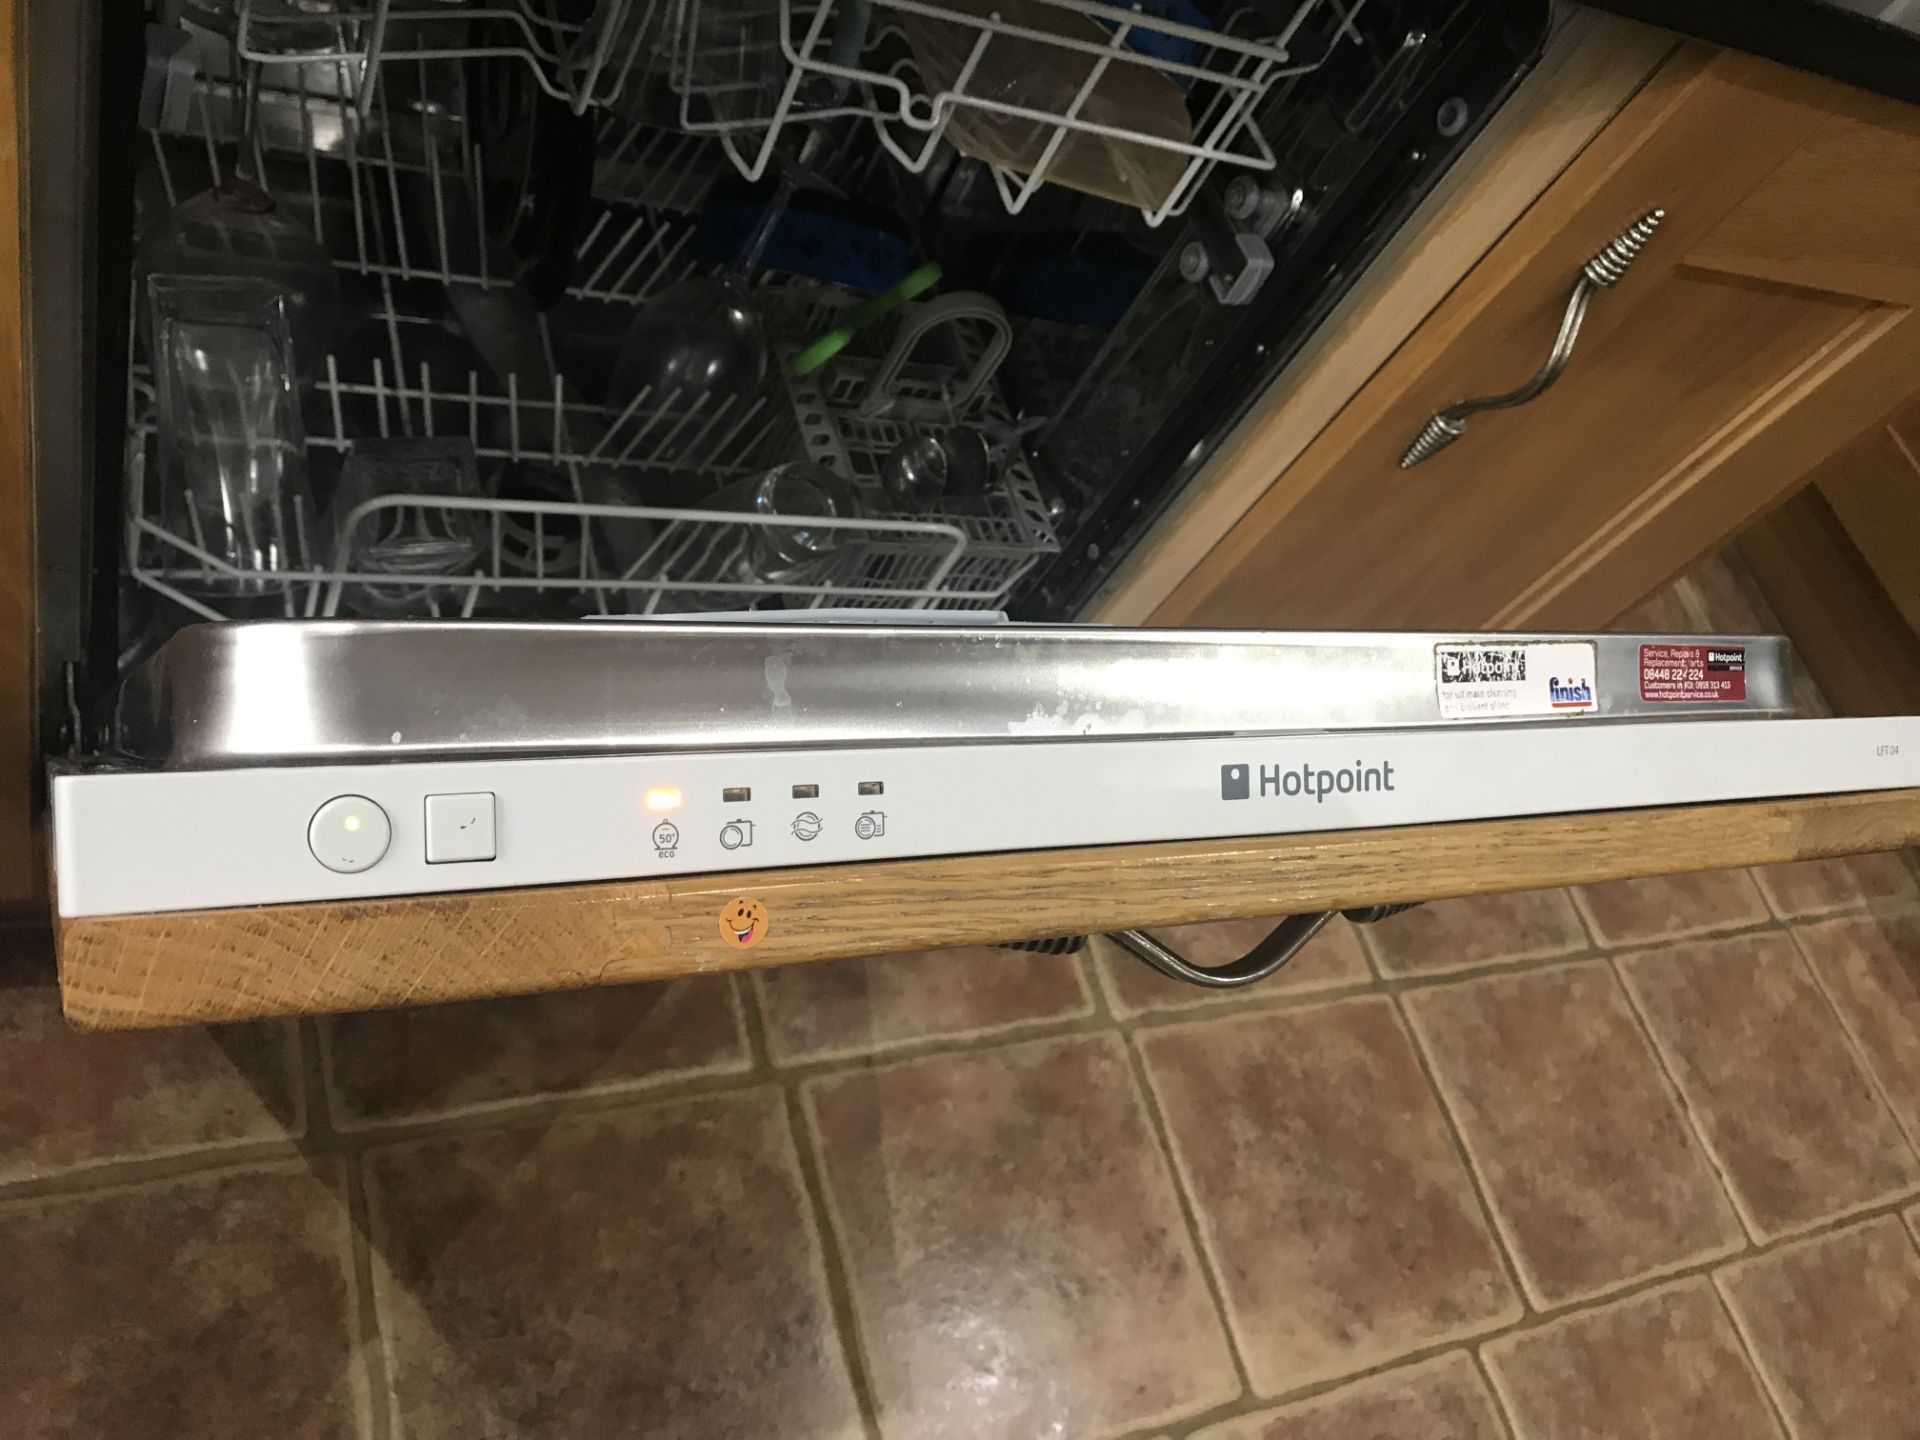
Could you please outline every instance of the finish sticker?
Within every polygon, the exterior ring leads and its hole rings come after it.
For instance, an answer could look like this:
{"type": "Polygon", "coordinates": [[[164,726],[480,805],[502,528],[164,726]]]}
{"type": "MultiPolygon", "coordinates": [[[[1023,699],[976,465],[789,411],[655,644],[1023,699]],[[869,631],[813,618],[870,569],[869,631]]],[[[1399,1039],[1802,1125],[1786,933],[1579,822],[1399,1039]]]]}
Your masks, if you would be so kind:
{"type": "Polygon", "coordinates": [[[1435,646],[1436,689],[1439,712],[1447,720],[1513,716],[1562,716],[1594,713],[1597,701],[1595,646],[1587,641],[1504,645],[1461,644],[1435,646]]]}
{"type": "Polygon", "coordinates": [[[1747,699],[1744,646],[1645,644],[1639,648],[1640,696],[1646,702],[1727,702],[1747,699]]]}
{"type": "Polygon", "coordinates": [[[719,928],[724,942],[733,948],[745,950],[754,947],[764,939],[770,928],[770,920],[766,906],[754,899],[743,897],[727,902],[720,913],[719,928]]]}

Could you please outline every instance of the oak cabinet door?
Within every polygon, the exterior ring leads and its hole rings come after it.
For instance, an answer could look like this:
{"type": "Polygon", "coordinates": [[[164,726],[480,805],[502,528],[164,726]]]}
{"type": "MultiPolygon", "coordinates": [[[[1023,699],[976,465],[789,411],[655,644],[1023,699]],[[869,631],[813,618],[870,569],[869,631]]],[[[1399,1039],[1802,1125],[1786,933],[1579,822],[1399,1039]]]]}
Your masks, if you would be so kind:
{"type": "Polygon", "coordinates": [[[1603,624],[1740,529],[1920,382],[1920,110],[1733,53],[1691,46],[1679,54],[1568,169],[1157,611],[1156,623],[1325,627],[1588,627],[1603,624]],[[1642,215],[1657,207],[1664,217],[1620,284],[1595,295],[1563,375],[1528,404],[1472,415],[1461,438],[1409,469],[1400,459],[1432,414],[1462,399],[1512,390],[1545,361],[1581,266],[1642,215]]]}

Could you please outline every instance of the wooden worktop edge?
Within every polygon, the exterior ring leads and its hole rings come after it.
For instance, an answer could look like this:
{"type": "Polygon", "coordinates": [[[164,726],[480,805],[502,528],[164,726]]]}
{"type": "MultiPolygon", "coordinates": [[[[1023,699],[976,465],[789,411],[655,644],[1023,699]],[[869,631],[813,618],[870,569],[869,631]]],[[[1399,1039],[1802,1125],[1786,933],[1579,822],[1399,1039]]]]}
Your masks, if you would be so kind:
{"type": "Polygon", "coordinates": [[[86,1029],[121,1029],[363,1009],[628,982],[836,958],[1567,885],[1647,875],[1889,850],[1920,844],[1920,789],[1815,798],[1259,838],[970,856],[430,896],[69,920],[56,927],[63,1001],[69,1020],[86,1029]],[[721,939],[720,909],[740,896],[759,900],[772,919],[763,942],[743,951],[721,939]]]}

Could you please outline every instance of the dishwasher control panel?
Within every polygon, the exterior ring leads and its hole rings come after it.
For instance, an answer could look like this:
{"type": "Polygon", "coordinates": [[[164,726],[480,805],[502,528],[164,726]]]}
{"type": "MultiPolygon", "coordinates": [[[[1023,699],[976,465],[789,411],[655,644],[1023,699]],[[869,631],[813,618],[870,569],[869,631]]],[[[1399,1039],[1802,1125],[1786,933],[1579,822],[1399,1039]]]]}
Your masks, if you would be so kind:
{"type": "Polygon", "coordinates": [[[1321,831],[1920,786],[1920,717],[1865,719],[1694,721],[1261,734],[1146,740],[1072,739],[1027,742],[272,767],[160,772],[95,771],[55,775],[53,786],[59,911],[65,915],[119,914],[432,893],[935,856],[1321,831]]]}

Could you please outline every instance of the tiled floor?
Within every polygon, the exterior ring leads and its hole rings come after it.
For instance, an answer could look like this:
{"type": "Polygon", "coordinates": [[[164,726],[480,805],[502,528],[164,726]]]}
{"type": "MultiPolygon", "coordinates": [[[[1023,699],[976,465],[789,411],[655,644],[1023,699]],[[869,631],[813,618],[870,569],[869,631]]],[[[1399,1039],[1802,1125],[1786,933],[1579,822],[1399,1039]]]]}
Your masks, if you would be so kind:
{"type": "MultiPolygon", "coordinates": [[[[1104,943],[1067,958],[975,950],[292,1025],[95,1038],[66,1031],[36,947],[16,935],[0,975],[0,1311],[14,1321],[0,1359],[0,1435],[496,1440],[596,1437],[1089,1440],[1597,1440],[1598,1436],[1912,1440],[1920,1393],[1920,880],[1904,856],[1782,872],[1460,901],[1324,933],[1277,983],[1225,998],[1180,990],[1104,943]]],[[[1168,934],[1197,958],[1252,944],[1259,925],[1168,934]]]]}
{"type": "MultiPolygon", "coordinates": [[[[64,1028],[40,936],[0,935],[0,1438],[281,1440],[1513,1440],[1915,1440],[1920,1413],[1920,873],[1909,856],[1880,856],[1433,904],[1364,928],[1337,922],[1269,983],[1226,997],[1175,985],[1099,939],[1076,957],[970,950],[305,1023],[103,1037],[64,1028]]],[[[1746,603],[1736,576],[1707,573],[1662,595],[1647,623],[1696,628],[1746,603]]],[[[1238,954],[1265,933],[1258,922],[1170,930],[1162,938],[1202,962],[1238,954]]]]}

